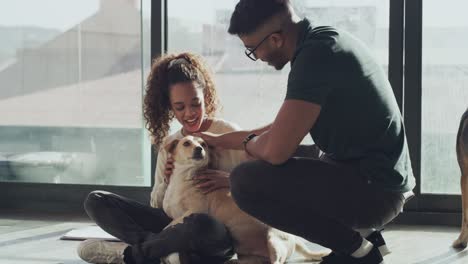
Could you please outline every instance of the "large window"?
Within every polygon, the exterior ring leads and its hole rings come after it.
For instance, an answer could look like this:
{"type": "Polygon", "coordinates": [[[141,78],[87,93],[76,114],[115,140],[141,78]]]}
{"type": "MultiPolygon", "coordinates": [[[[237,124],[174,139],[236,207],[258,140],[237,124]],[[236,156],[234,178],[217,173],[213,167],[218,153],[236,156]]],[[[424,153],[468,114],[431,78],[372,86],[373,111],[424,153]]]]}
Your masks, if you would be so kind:
{"type": "Polygon", "coordinates": [[[0,126],[0,181],[96,184],[142,186],[150,186],[150,149],[142,118],[142,102],[143,84],[149,64],[149,0],[67,0],[16,0],[0,2],[0,126]]]}
{"type": "MultiPolygon", "coordinates": [[[[238,124],[244,128],[254,128],[272,122],[284,98],[286,90],[287,75],[289,71],[289,65],[279,72],[259,61],[253,62],[244,55],[244,47],[238,38],[227,33],[230,17],[237,0],[225,0],[221,1],[209,0],[190,1],[178,0],[170,0],[168,4],[168,52],[191,51],[203,55],[213,70],[223,107],[222,117],[238,124]]],[[[367,44],[386,70],[388,65],[389,2],[380,0],[354,1],[345,0],[337,1],[305,1],[295,0],[293,3],[301,17],[307,16],[314,25],[332,25],[351,32],[367,44]]]]}
{"type": "Polygon", "coordinates": [[[440,1],[436,0],[424,0],[423,4],[422,81],[422,120],[421,179],[421,193],[460,194],[460,171],[457,163],[455,147],[456,136],[461,116],[468,106],[468,53],[466,49],[468,45],[468,22],[465,11],[468,7],[468,2],[461,0],[440,1]]]}
{"type": "MultiPolygon", "coordinates": [[[[244,56],[244,47],[238,38],[227,33],[230,16],[238,0],[160,0],[17,0],[0,2],[0,183],[5,186],[22,186],[20,197],[30,197],[29,185],[16,182],[120,185],[114,189],[137,193],[150,192],[150,188],[126,188],[121,186],[150,186],[150,147],[142,115],[143,86],[149,69],[150,48],[155,55],[166,47],[169,52],[191,51],[203,55],[213,71],[223,106],[220,116],[247,129],[257,127],[272,121],[284,99],[289,65],[279,72],[261,62],[254,62],[244,56]],[[150,15],[152,11],[153,38],[150,43],[150,15]]],[[[331,25],[352,33],[366,43],[385,70],[390,69],[392,83],[403,108],[412,161],[418,184],[415,190],[418,196],[407,205],[407,209],[419,211],[460,211],[459,170],[456,160],[455,143],[460,116],[468,106],[468,53],[464,51],[468,45],[468,21],[464,12],[468,6],[464,0],[313,0],[292,0],[300,17],[309,17],[313,25],[331,25]],[[389,49],[392,57],[389,67],[389,49]]],[[[46,191],[40,190],[32,195],[53,199],[54,195],[43,195],[48,190],[79,191],[75,198],[81,201],[86,192],[96,186],[43,186],[46,191]]],[[[172,130],[179,129],[178,124],[173,124],[172,130]]],[[[310,137],[306,137],[305,143],[311,143],[310,137]]]]}

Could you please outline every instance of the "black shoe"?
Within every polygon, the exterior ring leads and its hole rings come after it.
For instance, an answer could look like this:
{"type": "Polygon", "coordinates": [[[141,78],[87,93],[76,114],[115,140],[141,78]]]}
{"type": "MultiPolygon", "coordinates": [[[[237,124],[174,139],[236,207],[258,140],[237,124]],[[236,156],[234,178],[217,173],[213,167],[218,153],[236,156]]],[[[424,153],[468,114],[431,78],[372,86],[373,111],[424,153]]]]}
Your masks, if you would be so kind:
{"type": "MultiPolygon", "coordinates": [[[[385,241],[381,233],[382,230],[374,231],[368,236],[366,237],[366,241],[367,240],[373,244],[375,248],[378,248],[381,255],[382,257],[391,253],[387,246],[385,241]]],[[[328,264],[334,264],[349,263],[347,262],[352,263],[350,259],[348,259],[353,257],[349,256],[334,252],[333,252],[328,255],[329,256],[324,257],[322,262],[319,263],[328,264]]]]}
{"type": "Polygon", "coordinates": [[[375,231],[370,234],[370,235],[366,237],[366,241],[367,240],[373,244],[374,246],[378,248],[382,256],[385,256],[391,253],[391,252],[388,248],[384,239],[381,233],[382,230],[378,230],[380,231],[375,231]]]}
{"type": "Polygon", "coordinates": [[[361,258],[355,258],[351,256],[342,254],[338,254],[333,252],[329,255],[323,258],[323,260],[319,263],[322,264],[379,264],[383,263],[383,258],[378,248],[374,246],[370,252],[365,256],[361,258]]]}

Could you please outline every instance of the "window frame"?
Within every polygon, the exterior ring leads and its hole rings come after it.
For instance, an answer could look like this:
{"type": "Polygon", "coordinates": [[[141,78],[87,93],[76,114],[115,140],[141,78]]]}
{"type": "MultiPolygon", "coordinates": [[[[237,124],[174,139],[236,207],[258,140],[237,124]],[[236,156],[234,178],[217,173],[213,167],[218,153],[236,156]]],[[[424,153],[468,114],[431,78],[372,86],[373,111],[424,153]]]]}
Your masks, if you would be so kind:
{"type": "Polygon", "coordinates": [[[394,14],[402,33],[393,33],[399,37],[403,36],[402,42],[397,45],[399,46],[403,45],[404,53],[400,53],[403,57],[397,59],[402,61],[398,69],[396,81],[403,86],[395,85],[399,89],[396,93],[403,114],[414,174],[416,179],[415,197],[408,202],[405,207],[405,212],[398,218],[397,222],[408,224],[424,224],[457,225],[461,224],[461,195],[445,194],[433,194],[421,193],[421,164],[422,128],[421,123],[422,119],[422,62],[423,0],[399,0],[392,1],[393,7],[399,15],[394,14]]]}
{"type": "MultiPolygon", "coordinates": [[[[149,200],[152,187],[144,186],[126,186],[104,185],[66,184],[40,183],[8,182],[0,182],[0,208],[9,210],[13,209],[28,210],[32,212],[67,212],[80,214],[84,214],[84,212],[82,204],[89,192],[96,190],[104,190],[112,192],[128,197],[132,198],[143,203],[149,203],[149,200]]],[[[165,37],[167,25],[166,11],[167,5],[167,0],[158,0],[156,1],[151,1],[150,27],[151,51],[150,50],[151,58],[155,58],[165,51],[167,46],[167,38],[165,37]]],[[[156,155],[151,145],[151,186],[154,186],[154,176],[156,155]]]]}

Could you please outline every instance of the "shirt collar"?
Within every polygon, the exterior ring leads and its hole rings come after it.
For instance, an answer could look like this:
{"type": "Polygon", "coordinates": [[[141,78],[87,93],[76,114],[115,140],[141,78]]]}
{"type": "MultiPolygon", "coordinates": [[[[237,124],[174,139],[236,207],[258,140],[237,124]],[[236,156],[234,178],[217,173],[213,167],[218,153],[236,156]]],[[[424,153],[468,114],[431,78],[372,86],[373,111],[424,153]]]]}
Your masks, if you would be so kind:
{"type": "Polygon", "coordinates": [[[298,25],[299,27],[299,32],[296,44],[296,49],[293,57],[291,61],[292,64],[297,56],[298,50],[307,37],[308,33],[312,30],[312,26],[310,22],[307,18],[302,19],[304,20],[299,21],[298,25]]]}

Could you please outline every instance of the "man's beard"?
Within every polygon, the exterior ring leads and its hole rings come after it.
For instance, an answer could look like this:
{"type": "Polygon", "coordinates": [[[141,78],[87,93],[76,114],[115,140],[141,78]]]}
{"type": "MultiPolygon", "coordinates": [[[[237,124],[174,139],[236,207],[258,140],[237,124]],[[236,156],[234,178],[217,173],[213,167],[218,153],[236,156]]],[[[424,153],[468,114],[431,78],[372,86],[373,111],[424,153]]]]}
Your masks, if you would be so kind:
{"type": "Polygon", "coordinates": [[[281,53],[277,52],[270,55],[269,58],[272,58],[268,60],[269,64],[275,68],[277,70],[282,70],[287,63],[289,61],[282,59],[281,53]]]}
{"type": "Polygon", "coordinates": [[[283,69],[287,62],[286,63],[280,62],[275,62],[273,63],[272,61],[271,65],[276,69],[274,70],[278,70],[279,71],[283,69]]]}
{"type": "Polygon", "coordinates": [[[280,65],[274,65],[274,68],[279,71],[283,69],[286,64],[287,63],[284,63],[280,65]]]}

